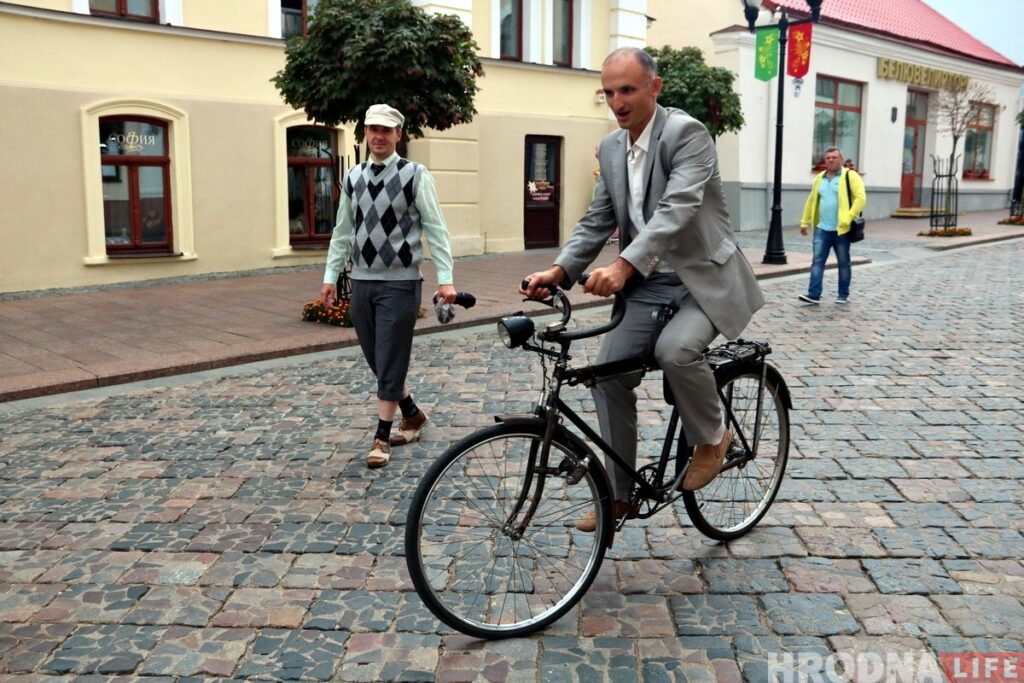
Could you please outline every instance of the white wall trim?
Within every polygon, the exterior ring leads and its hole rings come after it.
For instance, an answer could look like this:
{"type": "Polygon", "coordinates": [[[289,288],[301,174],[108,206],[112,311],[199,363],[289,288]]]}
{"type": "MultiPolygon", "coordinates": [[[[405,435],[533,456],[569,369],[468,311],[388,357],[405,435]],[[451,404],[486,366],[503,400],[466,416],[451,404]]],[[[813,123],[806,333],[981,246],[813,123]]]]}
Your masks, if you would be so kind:
{"type": "Polygon", "coordinates": [[[281,4],[280,0],[267,0],[268,20],[267,37],[281,39],[282,37],[282,27],[281,4]]]}
{"type": "Polygon", "coordinates": [[[99,119],[106,116],[132,115],[153,117],[168,122],[168,149],[171,161],[170,182],[174,251],[180,254],[174,260],[192,260],[196,258],[192,206],[189,121],[186,112],[168,104],[152,100],[132,99],[109,99],[80,108],[80,113],[86,228],[86,254],[83,261],[89,266],[122,262],[108,257],[106,247],[102,181],[100,171],[101,164],[98,133],[99,119]]]}
{"type": "Polygon", "coordinates": [[[524,0],[523,35],[523,61],[535,63],[544,63],[543,10],[542,0],[524,0]]]}
{"type": "Polygon", "coordinates": [[[72,0],[72,12],[80,14],[90,14],[89,0],[72,0]]]}
{"type": "Polygon", "coordinates": [[[591,20],[592,0],[578,0],[574,4],[574,25],[576,29],[576,36],[574,36],[573,65],[576,68],[590,69],[592,57],[591,36],[592,24],[591,20]]]}
{"type": "Polygon", "coordinates": [[[176,26],[184,26],[182,0],[160,0],[160,23],[176,26]]]}

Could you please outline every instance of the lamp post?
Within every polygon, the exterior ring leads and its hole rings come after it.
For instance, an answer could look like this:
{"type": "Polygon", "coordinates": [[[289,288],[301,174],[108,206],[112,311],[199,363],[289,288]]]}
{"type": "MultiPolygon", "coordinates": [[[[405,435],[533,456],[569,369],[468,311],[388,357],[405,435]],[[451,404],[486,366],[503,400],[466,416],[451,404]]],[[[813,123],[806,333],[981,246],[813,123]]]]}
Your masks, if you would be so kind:
{"type": "Polygon", "coordinates": [[[741,0],[750,32],[754,33],[756,28],[777,28],[779,33],[779,83],[777,89],[777,108],[773,192],[770,224],[765,253],[762,262],[766,264],[787,264],[787,259],[783,245],[781,195],[782,157],[784,110],[784,92],[783,81],[785,76],[786,47],[789,27],[810,23],[816,23],[819,19],[822,0],[805,0],[809,7],[811,14],[809,18],[796,21],[789,21],[786,10],[782,8],[780,19],[777,24],[755,27],[759,12],[760,0],[741,0]]]}

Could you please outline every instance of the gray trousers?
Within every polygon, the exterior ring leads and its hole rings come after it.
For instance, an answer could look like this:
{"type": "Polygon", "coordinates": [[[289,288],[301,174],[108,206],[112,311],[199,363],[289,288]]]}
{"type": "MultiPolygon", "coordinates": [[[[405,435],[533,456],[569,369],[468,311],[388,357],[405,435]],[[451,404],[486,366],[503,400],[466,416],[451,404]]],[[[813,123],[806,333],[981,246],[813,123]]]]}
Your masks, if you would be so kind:
{"type": "MultiPolygon", "coordinates": [[[[676,400],[688,442],[695,445],[709,443],[722,422],[722,411],[713,372],[701,353],[720,334],[676,276],[654,275],[629,296],[626,314],[621,324],[606,336],[599,351],[597,362],[601,363],[648,354],[652,349],[676,400]],[[660,306],[669,303],[679,306],[679,310],[658,335],[658,322],[651,316],[660,306]]],[[[635,468],[637,447],[637,397],[635,391],[640,382],[640,377],[634,376],[599,383],[592,390],[602,436],[627,463],[635,468]]],[[[606,458],[606,464],[616,499],[626,501],[631,481],[621,470],[606,458]]]]}
{"type": "Polygon", "coordinates": [[[377,380],[377,398],[386,401],[400,401],[403,397],[403,390],[410,363],[413,333],[421,300],[422,281],[418,280],[385,281],[353,280],[350,313],[364,357],[377,380]]]}

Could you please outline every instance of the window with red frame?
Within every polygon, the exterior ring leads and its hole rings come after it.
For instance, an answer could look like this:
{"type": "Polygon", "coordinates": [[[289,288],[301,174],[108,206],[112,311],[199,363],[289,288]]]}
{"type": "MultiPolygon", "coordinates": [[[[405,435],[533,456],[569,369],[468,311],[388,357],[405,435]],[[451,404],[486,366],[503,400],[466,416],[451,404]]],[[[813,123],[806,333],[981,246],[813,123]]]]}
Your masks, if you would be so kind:
{"type": "Polygon", "coordinates": [[[157,22],[159,17],[157,4],[157,0],[90,0],[89,5],[91,14],[113,16],[143,21],[157,22]]]}
{"type": "Polygon", "coordinates": [[[332,129],[309,126],[300,126],[287,129],[288,197],[288,209],[290,244],[294,247],[324,247],[329,242],[335,223],[340,193],[337,179],[339,174],[336,135],[332,129]]]}
{"type": "Polygon", "coordinates": [[[840,148],[846,158],[859,159],[859,146],[862,111],[863,84],[819,75],[816,80],[816,91],[812,159],[812,165],[817,171],[824,168],[823,158],[826,149],[833,147],[840,148]]]}
{"type": "Polygon", "coordinates": [[[995,106],[981,103],[972,103],[975,112],[968,123],[964,138],[965,142],[963,179],[987,180],[991,178],[991,160],[995,113],[995,106]]]}
{"type": "Polygon", "coordinates": [[[573,55],[573,35],[574,29],[573,20],[574,0],[554,0],[553,35],[553,63],[559,66],[572,67],[573,55]]]}
{"type": "Polygon", "coordinates": [[[308,31],[308,26],[318,1],[319,0],[281,0],[282,26],[282,37],[286,39],[296,36],[306,35],[308,31]]]}
{"type": "Polygon", "coordinates": [[[500,46],[500,59],[523,61],[523,0],[500,0],[499,10],[500,46]]]}
{"type": "Polygon", "coordinates": [[[100,119],[99,128],[106,247],[108,256],[154,255],[173,253],[170,181],[170,159],[168,155],[168,131],[166,123],[155,119],[127,117],[108,117],[100,119]]]}

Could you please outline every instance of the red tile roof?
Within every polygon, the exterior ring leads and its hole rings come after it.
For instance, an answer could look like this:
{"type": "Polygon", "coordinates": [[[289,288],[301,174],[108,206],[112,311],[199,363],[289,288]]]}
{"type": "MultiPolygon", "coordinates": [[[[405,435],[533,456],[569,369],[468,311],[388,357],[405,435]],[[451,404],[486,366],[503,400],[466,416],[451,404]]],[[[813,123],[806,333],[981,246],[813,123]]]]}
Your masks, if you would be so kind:
{"type": "MultiPolygon", "coordinates": [[[[912,42],[919,43],[944,52],[962,55],[1000,65],[1018,67],[1014,62],[971,35],[921,0],[823,0],[821,8],[821,22],[827,24],[854,27],[912,42]]],[[[771,10],[783,7],[800,15],[809,14],[809,7],[804,0],[763,0],[763,5],[771,10]]]]}

